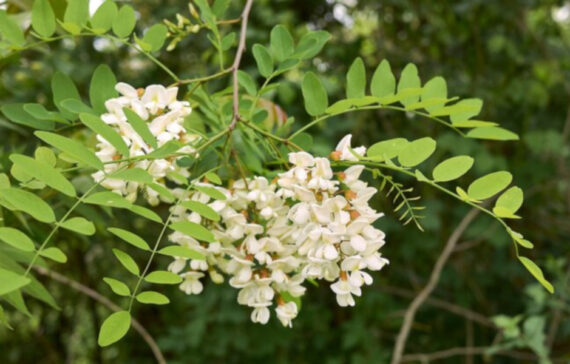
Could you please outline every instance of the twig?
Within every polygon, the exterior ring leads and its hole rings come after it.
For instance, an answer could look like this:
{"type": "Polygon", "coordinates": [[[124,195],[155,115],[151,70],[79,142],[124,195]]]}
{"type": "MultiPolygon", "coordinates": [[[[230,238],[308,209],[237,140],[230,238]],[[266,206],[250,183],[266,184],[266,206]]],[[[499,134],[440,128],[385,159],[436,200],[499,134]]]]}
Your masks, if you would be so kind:
{"type": "MultiPolygon", "coordinates": [[[[485,316],[481,314],[437,298],[432,297],[428,297],[425,303],[442,309],[471,321],[476,322],[481,325],[488,327],[496,328],[493,322],[485,316]]],[[[410,290],[389,286],[384,286],[380,289],[392,295],[403,297],[412,298],[416,297],[416,293],[410,290]]]]}
{"type": "MultiPolygon", "coordinates": [[[[33,268],[40,274],[51,278],[79,292],[88,296],[102,304],[111,310],[117,312],[122,310],[121,308],[94,290],[78,282],[64,276],[56,272],[37,266],[33,268]]],[[[161,351],[156,342],[144,327],[133,317],[131,321],[133,327],[147,343],[153,353],[154,356],[158,363],[162,364],[166,364],[166,361],[161,351]]]]}
{"type": "Polygon", "coordinates": [[[443,268],[453,251],[457,242],[469,225],[478,214],[480,210],[471,210],[463,219],[455,230],[453,231],[435,265],[427,284],[415,298],[409,306],[405,315],[403,324],[398,335],[394,348],[391,363],[396,364],[401,363],[406,342],[417,311],[426,300],[435,288],[439,280],[443,268]]]}
{"type": "Polygon", "coordinates": [[[229,130],[233,130],[236,124],[240,118],[239,111],[239,106],[238,73],[239,68],[242,56],[245,50],[246,42],[246,34],[248,19],[253,0],[247,0],[246,4],[241,15],[241,21],[242,19],[239,42],[234,61],[231,68],[233,76],[233,117],[231,122],[229,126],[229,130]]]}
{"type": "MultiPolygon", "coordinates": [[[[400,362],[406,362],[419,361],[428,362],[460,355],[483,355],[487,354],[490,347],[459,347],[430,353],[409,354],[402,357],[400,362]]],[[[503,351],[495,352],[494,355],[499,355],[506,356],[521,360],[536,360],[536,356],[533,354],[509,350],[511,351],[503,351]]]]}

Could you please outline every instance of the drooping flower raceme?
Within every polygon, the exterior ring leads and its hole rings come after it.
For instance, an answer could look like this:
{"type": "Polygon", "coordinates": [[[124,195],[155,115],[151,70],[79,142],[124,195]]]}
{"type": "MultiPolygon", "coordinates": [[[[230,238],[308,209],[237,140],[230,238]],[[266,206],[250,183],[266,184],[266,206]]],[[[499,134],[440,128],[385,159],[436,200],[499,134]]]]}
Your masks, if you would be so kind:
{"type": "MultiPolygon", "coordinates": [[[[290,169],[282,173],[272,182],[263,177],[237,181],[228,189],[211,185],[225,195],[227,200],[215,200],[201,192],[176,190],[177,195],[185,200],[197,201],[207,205],[219,214],[220,221],[211,221],[179,205],[173,208],[175,219],[189,221],[207,226],[217,239],[215,243],[206,244],[179,232],[170,235],[170,240],[202,254],[206,260],[176,258],[168,268],[185,278],[180,287],[187,294],[199,294],[202,290],[200,279],[208,273],[215,282],[220,282],[226,274],[231,286],[238,289],[238,303],[252,308],[251,321],[265,324],[270,319],[272,305],[277,317],[284,326],[290,326],[298,313],[297,301],[306,292],[306,280],[324,280],[329,282],[340,306],[355,306],[354,296],[360,296],[364,285],[370,285],[373,279],[368,272],[382,269],[388,262],[378,250],[384,245],[384,233],[371,225],[382,215],[369,206],[368,201],[377,191],[359,178],[365,166],[355,165],[334,174],[329,159],[316,157],[305,152],[289,153],[290,169]]],[[[357,159],[353,153],[362,154],[366,151],[358,148],[350,150],[350,136],[346,136],[331,157],[338,160],[357,159]]]]}
{"type": "Polygon", "coordinates": [[[165,187],[165,179],[176,180],[172,176],[178,174],[188,178],[189,174],[186,169],[177,165],[176,160],[181,158],[128,160],[146,155],[172,141],[181,143],[178,153],[183,154],[192,154],[194,150],[191,145],[199,140],[198,135],[187,133],[183,124],[184,118],[190,114],[192,110],[188,102],[177,100],[178,88],[174,87],[166,88],[160,85],[152,85],[142,89],[136,89],[125,83],[118,83],[115,88],[120,93],[119,97],[107,100],[105,105],[108,112],[101,115],[101,119],[107,124],[115,129],[124,140],[129,149],[129,155],[121,155],[115,147],[99,134],[97,137],[98,141],[96,154],[102,162],[106,163],[103,171],[96,172],[93,176],[96,182],[101,182],[102,186],[122,195],[131,201],[135,200],[140,189],[139,183],[131,181],[109,178],[104,176],[124,168],[127,164],[131,168],[136,167],[147,171],[153,178],[154,184],[144,186],[144,194],[151,206],[159,203],[160,196],[157,190],[161,187],[165,187]],[[154,147],[138,133],[128,121],[125,109],[132,111],[144,122],[143,127],[148,129],[156,143],[154,147]],[[123,160],[126,162],[110,163],[123,160]]]}
{"type": "Polygon", "coordinates": [[[199,260],[176,256],[167,269],[181,276],[180,290],[188,294],[200,294],[204,287],[202,279],[207,276],[215,283],[221,283],[227,278],[230,286],[238,290],[237,303],[251,308],[251,321],[266,324],[273,308],[278,319],[284,326],[290,327],[299,310],[298,302],[305,293],[307,281],[323,280],[329,282],[339,306],[355,306],[354,296],[362,295],[362,287],[371,284],[373,279],[369,272],[381,270],[388,262],[379,251],[384,244],[384,233],[372,225],[382,214],[369,207],[369,201],[378,191],[359,178],[365,167],[357,164],[335,173],[331,167],[331,161],[355,161],[367,151],[364,147],[351,148],[351,135],[345,135],[329,158],[315,157],[305,152],[289,153],[290,168],[271,181],[261,176],[238,180],[226,188],[195,180],[193,189],[165,185],[166,179],[181,180],[175,176],[190,177],[189,170],[176,164],[180,156],[196,154],[193,145],[200,137],[186,132],[183,122],[192,111],[188,102],[176,100],[177,89],[154,85],[139,90],[120,82],[115,88],[122,96],[105,101],[107,112],[100,117],[121,135],[129,149],[129,155],[123,155],[102,136],[98,134],[97,155],[105,164],[105,169],[92,177],[103,186],[134,202],[141,188],[149,204],[156,205],[163,198],[159,191],[166,188],[179,202],[171,207],[171,219],[175,222],[186,221],[206,227],[213,237],[208,243],[179,231],[171,233],[168,240],[195,252],[199,260]],[[136,182],[112,177],[113,172],[130,168],[141,168],[151,175],[153,181],[142,186],[136,182]],[[168,142],[178,142],[176,156],[171,158],[143,158],[168,142]],[[197,204],[208,207],[213,213],[207,218],[191,208],[197,204]],[[135,129],[126,109],[134,112],[143,123],[135,129]],[[206,193],[206,189],[216,189],[218,194],[206,193]],[[140,131],[141,127],[147,128],[148,132],[140,131]]]}

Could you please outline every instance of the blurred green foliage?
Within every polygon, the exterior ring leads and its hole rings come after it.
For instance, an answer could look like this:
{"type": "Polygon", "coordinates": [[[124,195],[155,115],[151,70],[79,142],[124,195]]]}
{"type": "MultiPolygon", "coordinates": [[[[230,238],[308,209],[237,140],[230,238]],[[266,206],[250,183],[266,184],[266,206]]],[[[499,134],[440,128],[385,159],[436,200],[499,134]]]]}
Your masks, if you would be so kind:
{"type": "MultiPolygon", "coordinates": [[[[514,348],[563,361],[570,361],[570,246],[570,17],[557,10],[566,4],[557,1],[519,0],[489,2],[480,0],[442,1],[388,0],[337,1],[255,0],[248,29],[248,44],[268,42],[270,28],[279,23],[288,27],[298,38],[308,28],[325,29],[334,36],[321,54],[303,69],[318,72],[332,98],[343,96],[346,70],[354,58],[361,55],[370,70],[386,57],[397,71],[410,61],[416,63],[424,80],[440,74],[446,78],[451,95],[481,97],[485,102],[482,120],[496,121],[521,135],[521,142],[478,142],[461,138],[435,124],[398,113],[374,111],[345,115],[311,130],[315,141],[314,152],[324,154],[334,147],[331,142],[352,131],[356,145],[369,145],[384,137],[438,135],[440,160],[446,155],[472,154],[478,161],[468,178],[507,167],[525,191],[524,222],[512,225],[539,248],[533,252],[557,290],[550,296],[513,260],[512,246],[495,221],[481,216],[471,225],[446,267],[433,297],[491,318],[504,332],[497,337],[497,328],[481,325],[430,301],[419,310],[405,353],[431,352],[463,346],[514,348]]],[[[388,244],[383,251],[392,265],[375,275],[375,284],[365,289],[355,308],[338,308],[333,294],[327,287],[310,287],[294,329],[284,329],[275,319],[265,326],[250,323],[248,310],[236,304],[236,290],[207,283],[203,295],[189,297],[174,287],[167,291],[172,303],[162,308],[139,306],[135,316],[156,339],[170,363],[235,362],[271,362],[374,363],[388,361],[405,309],[416,292],[423,287],[447,238],[467,210],[443,195],[424,188],[422,201],[427,207],[424,234],[411,225],[403,228],[391,212],[390,200],[378,196],[376,204],[388,214],[378,224],[386,231],[388,244]]],[[[0,328],[0,361],[8,363],[152,363],[150,350],[133,331],[117,346],[103,349],[96,346],[97,329],[108,310],[57,281],[44,280],[63,308],[58,312],[34,302],[29,307],[40,319],[32,319],[16,314],[9,315],[14,331],[0,328]]],[[[103,39],[65,40],[0,62],[0,99],[6,102],[44,102],[50,98],[49,79],[58,70],[71,76],[85,95],[90,77],[97,64],[108,64],[122,80],[138,86],[170,82],[167,75],[145,58],[103,39]]],[[[70,235],[63,243],[70,259],[64,270],[74,279],[108,296],[111,290],[96,277],[123,274],[111,258],[111,236],[98,235],[94,240],[70,235]]],[[[191,33],[169,52],[160,59],[184,78],[216,73],[219,59],[203,33],[191,33]]],[[[0,118],[0,172],[9,168],[8,154],[32,151],[36,142],[29,131],[0,118]]],[[[187,16],[187,2],[168,0],[132,1],[144,27],[168,19],[174,22],[177,11],[187,16]]],[[[283,111],[303,122],[305,116],[299,85],[301,74],[293,70],[277,90],[268,95],[283,111]]],[[[99,227],[111,220],[118,226],[130,224],[143,238],[152,235],[143,220],[122,221],[122,216],[90,216],[99,227]]],[[[31,0],[7,1],[10,11],[17,12],[31,8],[31,0]]],[[[252,53],[246,52],[241,68],[252,74],[257,73],[252,53]]],[[[230,18],[239,16],[243,2],[233,1],[230,8],[230,18]]],[[[492,363],[520,362],[514,358],[495,356],[492,363]]],[[[217,81],[210,84],[211,92],[227,86],[217,81]]],[[[452,363],[464,360],[454,356],[446,361],[452,363]]],[[[165,267],[167,258],[154,262],[165,267]]]]}

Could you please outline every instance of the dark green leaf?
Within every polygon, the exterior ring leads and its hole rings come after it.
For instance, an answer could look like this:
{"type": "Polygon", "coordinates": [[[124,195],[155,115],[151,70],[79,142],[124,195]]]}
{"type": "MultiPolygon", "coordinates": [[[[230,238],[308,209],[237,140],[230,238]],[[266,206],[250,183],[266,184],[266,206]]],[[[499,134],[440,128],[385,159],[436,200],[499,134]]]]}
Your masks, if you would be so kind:
{"type": "Polygon", "coordinates": [[[11,121],[17,124],[23,125],[31,127],[35,129],[48,130],[54,130],[54,123],[50,121],[42,120],[35,117],[29,113],[24,110],[25,104],[6,104],[2,106],[1,105],[0,109],[5,116],[11,121]]]}
{"type": "MultiPolygon", "coordinates": [[[[103,64],[98,66],[95,70],[91,79],[89,91],[89,94],[91,105],[96,112],[100,114],[107,112],[105,105],[105,102],[110,99],[117,97],[118,93],[115,89],[117,82],[116,78],[109,66],[103,64]]],[[[106,3],[114,4],[112,1],[106,3]]]]}
{"type": "Polygon", "coordinates": [[[271,55],[267,49],[267,48],[259,44],[255,44],[252,49],[253,55],[257,64],[258,69],[261,75],[267,78],[273,72],[274,68],[273,60],[271,55]]]}
{"type": "Polygon", "coordinates": [[[294,51],[294,44],[292,36],[289,32],[285,27],[281,25],[277,25],[271,30],[270,37],[270,46],[273,54],[278,62],[282,62],[292,55],[294,51]]]}

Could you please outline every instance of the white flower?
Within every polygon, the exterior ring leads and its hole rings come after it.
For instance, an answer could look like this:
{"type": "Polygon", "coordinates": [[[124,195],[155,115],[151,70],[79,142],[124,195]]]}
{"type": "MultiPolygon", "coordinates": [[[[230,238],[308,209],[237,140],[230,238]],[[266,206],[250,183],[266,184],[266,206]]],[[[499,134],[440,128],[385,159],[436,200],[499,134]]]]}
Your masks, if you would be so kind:
{"type": "Polygon", "coordinates": [[[201,293],[203,289],[203,284],[199,281],[204,275],[204,273],[198,272],[193,272],[191,271],[180,275],[185,279],[180,285],[180,289],[187,294],[196,294],[196,295],[201,293]]]}
{"type": "Polygon", "coordinates": [[[257,307],[253,310],[251,314],[251,319],[253,323],[257,322],[262,324],[266,324],[268,321],[270,317],[270,313],[269,309],[265,306],[261,307],[257,307]]]}
{"type": "Polygon", "coordinates": [[[292,320],[297,316],[298,312],[297,305],[293,302],[289,302],[278,306],[275,310],[278,318],[284,327],[292,327],[292,320]]]}
{"type": "MultiPolygon", "coordinates": [[[[338,144],[335,150],[340,153],[339,159],[349,161],[356,161],[359,159],[350,151],[351,145],[352,134],[349,134],[344,137],[341,140],[338,144]]],[[[361,147],[351,148],[357,155],[364,156],[366,152],[366,148],[362,146],[361,147]]]]}

